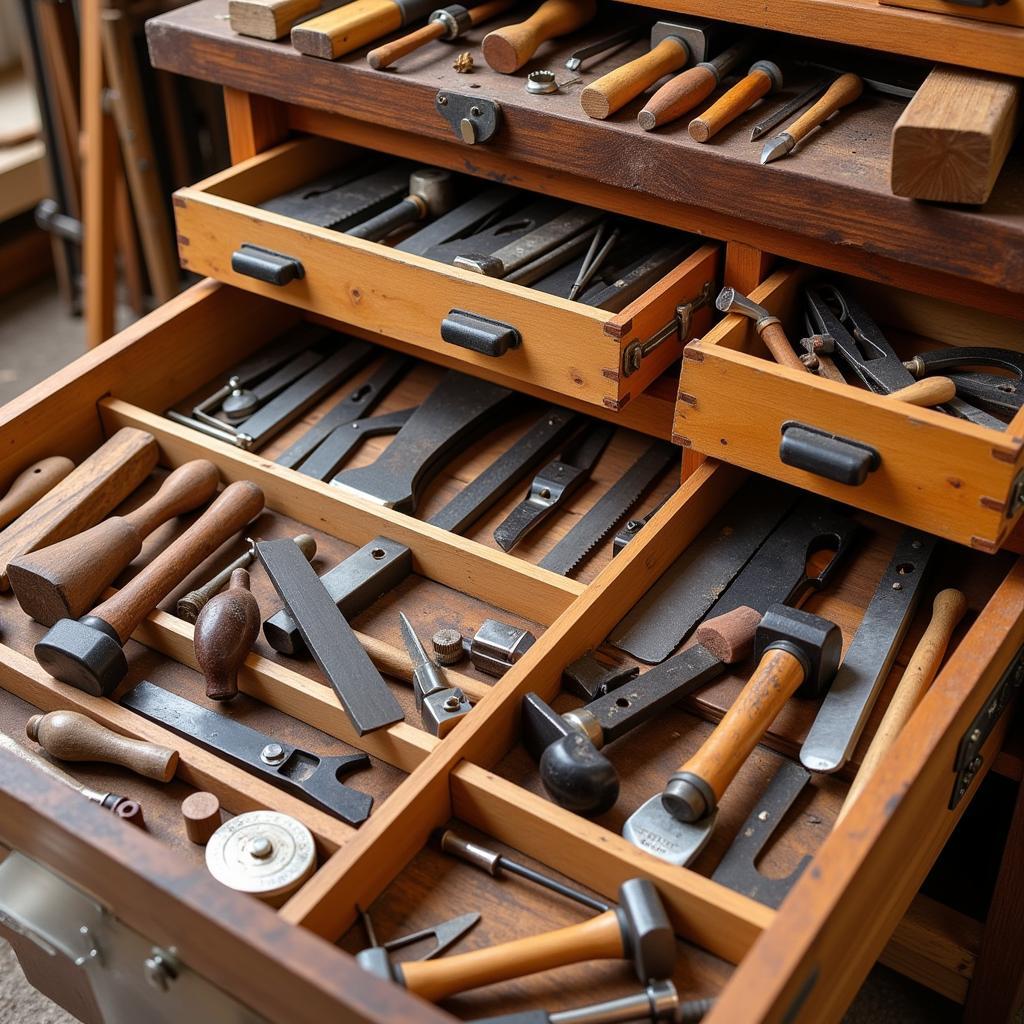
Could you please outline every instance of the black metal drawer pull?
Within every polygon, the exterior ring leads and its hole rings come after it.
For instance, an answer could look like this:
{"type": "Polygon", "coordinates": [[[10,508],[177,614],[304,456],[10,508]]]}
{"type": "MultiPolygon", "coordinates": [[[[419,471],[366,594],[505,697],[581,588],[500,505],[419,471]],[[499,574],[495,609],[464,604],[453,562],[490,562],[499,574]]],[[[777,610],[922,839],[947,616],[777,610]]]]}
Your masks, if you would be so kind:
{"type": "Polygon", "coordinates": [[[480,354],[499,358],[510,349],[518,348],[523,342],[518,330],[513,326],[463,310],[454,309],[442,320],[440,331],[442,339],[447,342],[480,354]]]}
{"type": "Polygon", "coordinates": [[[845,438],[793,421],[782,424],[779,454],[782,463],[846,485],[858,486],[864,483],[869,473],[877,469],[881,463],[881,457],[876,450],[860,442],[845,438]]]}
{"type": "Polygon", "coordinates": [[[269,284],[283,286],[293,281],[304,277],[304,268],[301,262],[296,258],[244,242],[232,255],[231,266],[235,272],[269,284]]]}

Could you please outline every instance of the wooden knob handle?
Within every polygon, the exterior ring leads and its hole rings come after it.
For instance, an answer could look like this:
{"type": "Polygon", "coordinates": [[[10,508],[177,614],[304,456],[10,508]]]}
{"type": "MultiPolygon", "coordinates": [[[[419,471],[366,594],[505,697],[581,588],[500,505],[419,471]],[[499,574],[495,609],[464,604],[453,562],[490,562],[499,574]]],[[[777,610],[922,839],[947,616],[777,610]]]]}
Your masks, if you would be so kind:
{"type": "Polygon", "coordinates": [[[681,38],[668,36],[646,54],[621,66],[600,78],[584,89],[581,95],[581,106],[590,118],[604,119],[619,109],[663,76],[684,66],[690,60],[690,48],[681,38]]]}
{"type": "Polygon", "coordinates": [[[214,596],[201,610],[195,624],[194,647],[196,659],[206,679],[206,694],[209,699],[220,701],[233,699],[238,693],[237,678],[238,670],[255,643],[261,624],[260,610],[256,600],[249,590],[249,574],[245,569],[240,568],[233,570],[229,589],[214,596]]]}
{"type": "Polygon", "coordinates": [[[366,61],[373,69],[385,69],[403,57],[417,50],[431,41],[442,38],[446,32],[445,24],[439,21],[434,21],[398,39],[384,44],[368,52],[366,61]]]}
{"type": "Polygon", "coordinates": [[[753,608],[742,606],[731,611],[708,620],[700,625],[695,632],[696,641],[721,661],[727,664],[733,664],[743,660],[752,652],[757,628],[762,618],[762,614],[753,608]]]}
{"type": "Polygon", "coordinates": [[[905,670],[865,755],[836,820],[836,826],[844,818],[876,770],[881,759],[891,746],[935,678],[953,633],[967,610],[967,603],[964,594],[954,588],[940,591],[934,599],[931,618],[905,670]]]}
{"type": "Polygon", "coordinates": [[[148,501],[123,517],[138,533],[144,539],[159,526],[173,518],[196,509],[214,496],[219,485],[219,473],[213,463],[204,459],[197,459],[186,463],[174,470],[166,477],[158,490],[148,501]]]}
{"type": "Polygon", "coordinates": [[[777,363],[802,372],[810,372],[808,367],[804,365],[793,348],[781,324],[776,321],[762,325],[758,329],[759,336],[777,363]]]}
{"type": "Polygon", "coordinates": [[[111,626],[124,643],[143,619],[192,571],[221,545],[262,511],[264,504],[263,491],[251,481],[236,481],[225,489],[194,524],[173,542],[123,588],[105,602],[93,610],[92,614],[111,626]]]}
{"type": "Polygon", "coordinates": [[[903,388],[891,393],[889,397],[896,398],[920,407],[933,407],[949,401],[956,396],[956,385],[952,379],[945,377],[938,376],[925,378],[903,388]]]}
{"type": "Polygon", "coordinates": [[[14,479],[0,503],[0,529],[8,525],[48,492],[74,469],[74,463],[68,458],[61,456],[53,456],[32,464],[14,479]]]}
{"type": "Polygon", "coordinates": [[[848,73],[842,75],[833,82],[822,96],[795,121],[785,129],[786,133],[797,143],[839,109],[858,99],[863,91],[864,83],[857,74],[848,73]]]}
{"type": "Polygon", "coordinates": [[[711,94],[718,84],[718,78],[708,66],[699,65],[685,71],[672,79],[653,94],[638,115],[638,125],[647,132],[673,121],[692,109],[711,94]]]}
{"type": "Polygon", "coordinates": [[[41,746],[51,755],[65,761],[97,761],[123,766],[145,777],[167,783],[174,777],[179,757],[178,752],[152,743],[130,739],[103,726],[79,712],[61,710],[31,717],[26,726],[26,732],[29,738],[41,746]]]}
{"type": "Polygon", "coordinates": [[[564,965],[598,959],[622,958],[625,954],[621,928],[615,911],[607,911],[585,922],[535,936],[527,937],[496,946],[435,960],[405,962],[397,968],[406,988],[431,1001],[438,1001],[457,993],[564,965]]]}
{"type": "Polygon", "coordinates": [[[698,117],[691,121],[688,127],[689,134],[697,142],[704,143],[747,110],[759,99],[771,92],[775,86],[775,80],[765,71],[756,67],[740,82],[728,91],[718,100],[698,117]]]}
{"type": "Polygon", "coordinates": [[[190,841],[198,845],[206,845],[221,824],[222,816],[218,798],[213,793],[198,791],[189,795],[181,804],[181,810],[187,836],[190,841]]]}
{"type": "Polygon", "coordinates": [[[719,801],[739,769],[767,730],[782,707],[804,681],[804,670],[801,661],[785,650],[771,649],[763,655],[755,671],[725,715],[695,754],[681,767],[680,772],[698,777],[711,789],[719,801]]]}
{"type": "Polygon", "coordinates": [[[489,33],[483,40],[482,50],[486,63],[498,73],[511,74],[523,66],[544,41],[576,30],[592,19],[596,9],[596,0],[545,0],[533,15],[521,23],[500,28],[489,33]]]}

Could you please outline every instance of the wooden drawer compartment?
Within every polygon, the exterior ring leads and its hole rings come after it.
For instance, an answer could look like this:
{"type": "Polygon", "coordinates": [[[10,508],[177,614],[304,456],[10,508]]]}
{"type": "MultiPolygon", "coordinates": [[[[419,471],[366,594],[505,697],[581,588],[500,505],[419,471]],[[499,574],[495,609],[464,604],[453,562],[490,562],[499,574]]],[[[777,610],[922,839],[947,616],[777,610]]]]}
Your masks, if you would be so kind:
{"type": "MultiPolygon", "coordinates": [[[[749,318],[731,314],[685,350],[673,434],[677,443],[984,551],[995,551],[1006,542],[1021,514],[1021,474],[1024,463],[1024,412],[1019,412],[1003,431],[971,423],[936,410],[920,408],[856,387],[780,366],[769,357],[749,318]],[[780,445],[784,424],[800,424],[875,449],[879,464],[859,486],[845,484],[782,462],[780,445]]],[[[821,281],[835,281],[856,296],[903,358],[945,346],[993,346],[1024,352],[1024,324],[983,314],[953,304],[855,280],[822,276],[821,281]]],[[[791,342],[803,337],[802,287],[816,276],[809,267],[788,267],[771,275],[749,297],[780,318],[791,342]]]]}
{"type": "MultiPolygon", "coordinates": [[[[637,991],[636,981],[622,963],[592,963],[477,992],[436,1008],[366,974],[345,954],[365,946],[356,908],[369,908],[381,939],[473,909],[485,920],[453,953],[583,920],[578,908],[518,882],[516,888],[435,854],[429,836],[446,823],[611,901],[623,880],[641,875],[655,883],[680,941],[676,981],[685,997],[718,996],[710,1021],[836,1021],[910,902],[924,874],[996,755],[1006,720],[1001,717],[982,749],[982,765],[956,810],[948,810],[957,745],[1024,642],[1024,573],[1009,555],[987,556],[963,550],[940,562],[934,586],[961,586],[971,609],[944,669],[846,822],[821,840],[846,782],[835,777],[814,788],[817,830],[802,823],[788,831],[781,857],[814,854],[814,861],[779,911],[770,910],[704,877],[711,864],[674,869],[616,836],[617,815],[632,810],[734,696],[742,678],[733,674],[637,736],[608,751],[624,779],[621,806],[591,823],[545,800],[518,742],[522,696],[531,690],[555,702],[565,665],[601,643],[612,627],[692,541],[747,476],[733,466],[708,462],[679,487],[619,556],[600,560],[591,585],[554,576],[472,539],[454,537],[400,513],[343,494],[164,419],[161,412],[295,321],[294,308],[206,281],[0,411],[0,478],[8,479],[28,463],[57,452],[80,458],[120,425],[141,426],[156,435],[166,468],[203,455],[217,464],[223,480],[251,479],[263,487],[271,512],[252,528],[261,536],[313,531],[327,557],[338,557],[377,535],[394,536],[413,550],[413,577],[354,622],[361,639],[409,713],[399,725],[358,738],[311,665],[288,666],[258,648],[240,678],[254,724],[324,750],[365,749],[373,758],[376,804],[370,818],[354,831],[103,698],[93,698],[51,680],[30,655],[37,628],[5,596],[0,601],[5,627],[0,676],[0,730],[16,737],[31,709],[76,708],[128,734],[173,742],[182,750],[182,766],[170,791],[146,784],[130,791],[146,804],[150,835],[132,831],[0,748],[0,845],[31,857],[93,895],[152,944],[175,946],[180,959],[216,986],[278,1024],[320,1024],[328,1013],[364,1022],[445,1021],[544,1006],[552,1009],[637,991]],[[214,883],[180,833],[177,800],[192,787],[212,789],[230,812],[271,806],[306,821],[319,839],[320,868],[276,911],[214,883]],[[399,608],[424,632],[444,615],[467,625],[487,610],[533,628],[539,639],[498,682],[459,669],[475,709],[441,741],[418,729],[394,627],[399,608]],[[863,906],[879,908],[866,923],[863,906]]],[[[867,535],[829,591],[807,607],[836,619],[849,640],[891,551],[898,527],[865,515],[867,535]]],[[[191,658],[190,631],[164,608],[146,620],[130,653],[133,672],[189,696],[201,685],[191,658]]],[[[747,768],[748,774],[722,827],[727,838],[748,798],[808,725],[808,709],[789,705],[747,768]]],[[[126,787],[120,772],[68,767],[97,788],[126,787]]],[[[253,586],[262,605],[271,599],[257,568],[253,586]]],[[[923,605],[906,643],[915,643],[923,623],[923,605]]]]}
{"type": "Polygon", "coordinates": [[[696,336],[712,322],[707,295],[717,275],[719,247],[695,244],[681,264],[618,313],[612,313],[351,237],[259,209],[257,205],[335,168],[360,152],[322,139],[309,138],[281,145],[174,195],[180,257],[185,268],[333,318],[350,328],[389,338],[429,359],[441,357],[460,363],[470,372],[498,377],[578,401],[617,410],[641,393],[680,355],[681,346],[671,338],[632,362],[640,347],[674,319],[677,306],[692,302],[698,305],[690,319],[688,336],[696,336]],[[452,310],[464,310],[517,328],[523,343],[498,357],[480,354],[441,340],[440,323],[452,310]],[[244,244],[256,245],[301,261],[305,276],[283,286],[266,284],[232,270],[232,254],[244,244]]]}

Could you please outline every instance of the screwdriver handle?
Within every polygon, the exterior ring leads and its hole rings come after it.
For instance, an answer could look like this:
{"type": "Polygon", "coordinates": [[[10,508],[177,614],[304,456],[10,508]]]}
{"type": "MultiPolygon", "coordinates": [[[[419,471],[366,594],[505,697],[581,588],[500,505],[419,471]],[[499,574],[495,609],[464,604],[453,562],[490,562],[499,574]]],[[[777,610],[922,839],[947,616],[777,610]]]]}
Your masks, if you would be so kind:
{"type": "Polygon", "coordinates": [[[581,94],[581,106],[588,116],[595,119],[605,119],[623,106],[660,78],[684,66],[690,59],[691,53],[690,48],[684,40],[675,36],[668,36],[646,54],[615,69],[586,87],[581,94]]]}
{"type": "Polygon", "coordinates": [[[432,41],[443,38],[446,33],[446,25],[440,21],[431,21],[417,30],[369,51],[366,59],[371,68],[378,70],[387,68],[403,57],[417,50],[432,41]]]}
{"type": "Polygon", "coordinates": [[[759,61],[751,67],[748,75],[721,97],[698,117],[692,120],[688,127],[689,134],[696,142],[705,143],[726,126],[741,115],[762,97],[782,87],[782,74],[777,65],[768,61],[759,61]]]}
{"type": "Polygon", "coordinates": [[[861,96],[864,86],[863,80],[857,74],[847,73],[837,78],[820,98],[784,131],[793,139],[794,144],[798,143],[811,131],[820,125],[839,109],[853,102],[861,96]]]}
{"type": "Polygon", "coordinates": [[[123,517],[137,532],[141,538],[145,538],[159,526],[171,519],[195,509],[213,497],[219,485],[219,474],[215,465],[207,459],[196,459],[183,464],[168,475],[154,495],[145,503],[123,517]]]}
{"type": "Polygon", "coordinates": [[[482,49],[485,60],[492,69],[503,74],[512,74],[526,63],[544,41],[576,30],[591,20],[596,12],[596,0],[546,0],[529,18],[520,23],[503,27],[489,33],[483,40],[482,49]]]}
{"type": "Polygon", "coordinates": [[[40,460],[26,468],[14,479],[0,503],[0,529],[5,527],[35,503],[74,469],[74,462],[60,455],[40,460]]]}
{"type": "Polygon", "coordinates": [[[945,403],[953,399],[956,395],[956,386],[954,381],[947,377],[936,376],[925,378],[903,388],[891,393],[889,397],[896,398],[919,407],[934,407],[945,403]]]}

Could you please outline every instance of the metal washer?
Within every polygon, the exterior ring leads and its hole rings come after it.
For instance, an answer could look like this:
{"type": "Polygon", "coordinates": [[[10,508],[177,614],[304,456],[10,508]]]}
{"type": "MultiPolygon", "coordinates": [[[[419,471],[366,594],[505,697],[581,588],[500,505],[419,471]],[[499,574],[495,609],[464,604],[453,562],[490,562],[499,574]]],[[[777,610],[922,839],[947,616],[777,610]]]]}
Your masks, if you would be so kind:
{"type": "Polygon", "coordinates": [[[556,80],[556,73],[550,70],[537,70],[527,74],[526,91],[535,94],[549,94],[559,91],[559,85],[556,80]]]}
{"type": "Polygon", "coordinates": [[[240,814],[221,825],[208,842],[205,855],[207,867],[213,877],[227,887],[253,895],[273,905],[279,905],[312,875],[316,866],[315,844],[312,834],[301,822],[283,813],[262,810],[240,814]]]}

